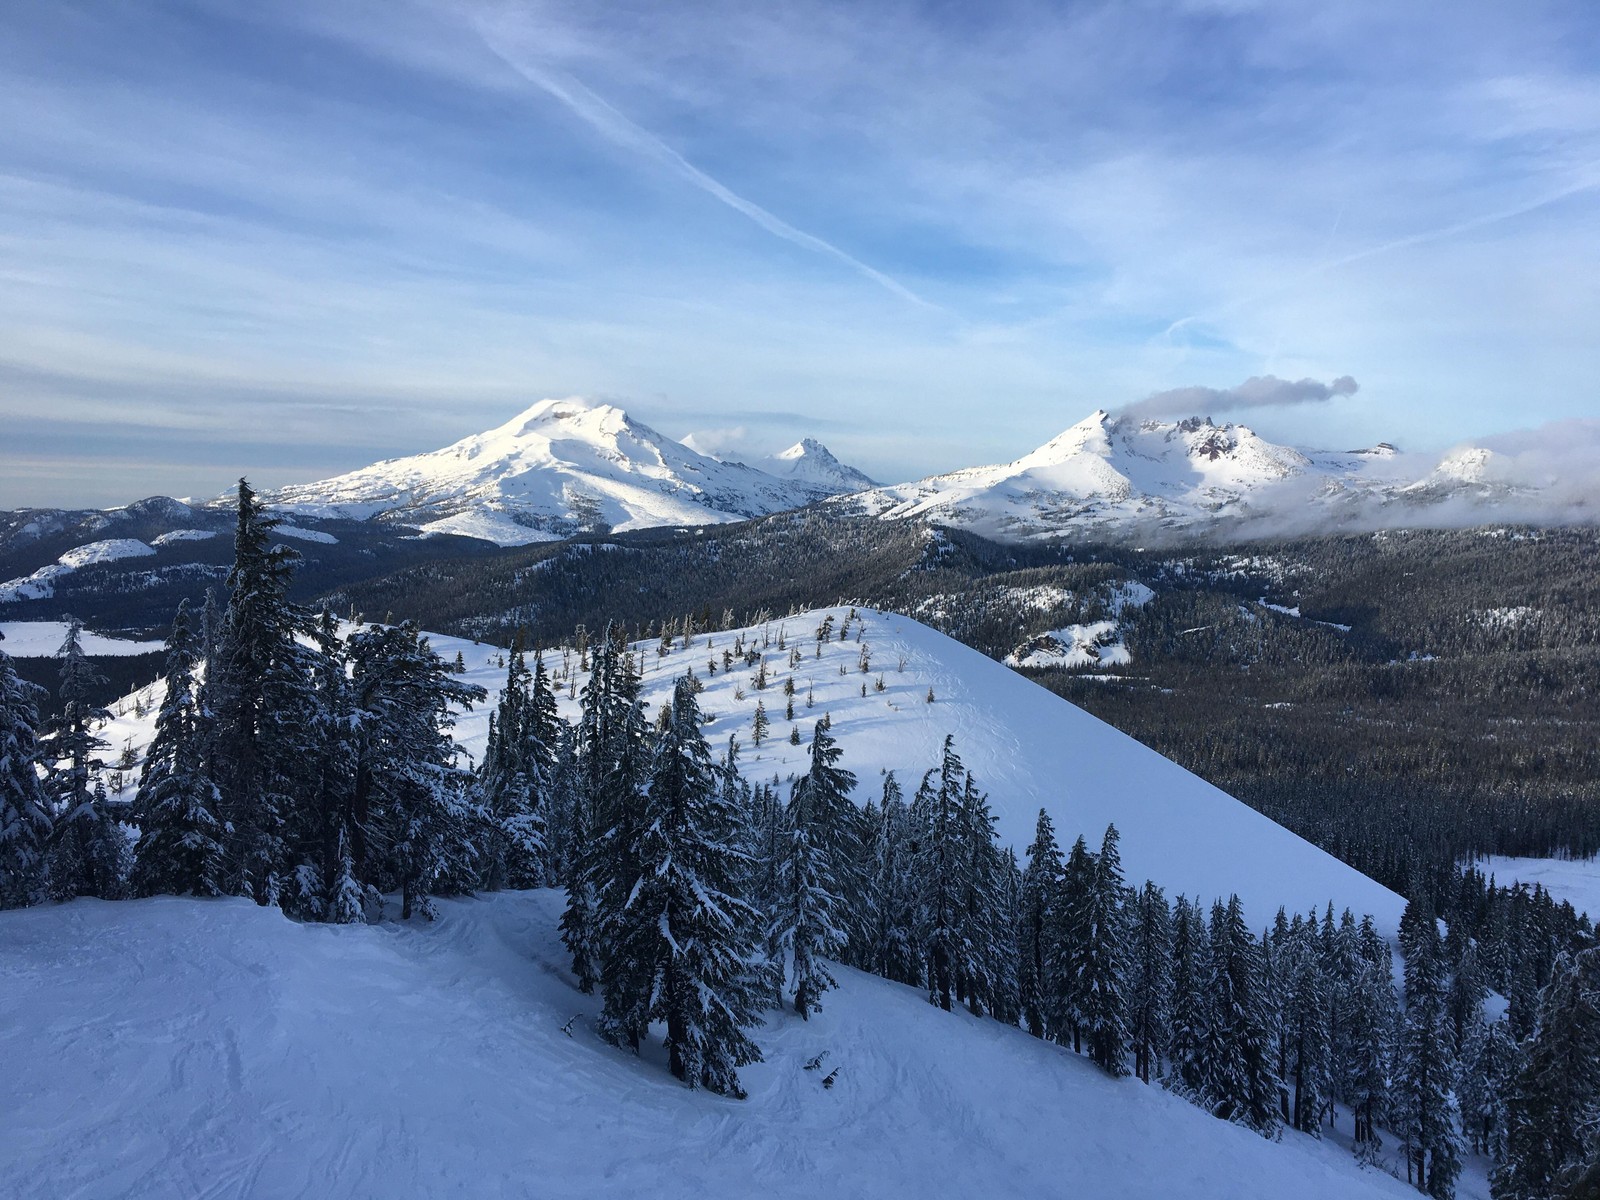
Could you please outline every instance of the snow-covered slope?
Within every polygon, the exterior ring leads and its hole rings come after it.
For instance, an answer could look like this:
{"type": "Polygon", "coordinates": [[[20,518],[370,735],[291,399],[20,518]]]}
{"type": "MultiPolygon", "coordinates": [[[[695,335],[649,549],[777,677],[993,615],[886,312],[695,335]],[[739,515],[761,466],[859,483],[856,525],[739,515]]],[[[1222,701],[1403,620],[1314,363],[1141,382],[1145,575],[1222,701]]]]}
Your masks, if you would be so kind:
{"type": "Polygon", "coordinates": [[[0,602],[49,598],[54,594],[56,579],[81,568],[128,558],[153,556],[156,552],[151,546],[135,539],[109,539],[84,544],[63,553],[55,563],[39,569],[26,576],[0,583],[0,602]]]}
{"type": "MultiPolygon", "coordinates": [[[[54,657],[65,641],[68,630],[67,622],[49,621],[0,622],[0,650],[15,658],[54,657]]],[[[80,642],[86,654],[99,657],[143,655],[163,651],[164,643],[156,641],[142,641],[110,637],[84,629],[80,634],[80,642]]]]}
{"type": "Polygon", "coordinates": [[[500,427],[430,453],[382,462],[330,480],[284,488],[266,497],[270,504],[294,513],[362,519],[376,517],[416,525],[430,532],[466,534],[509,545],[559,538],[603,524],[617,530],[728,522],[795,508],[849,487],[854,473],[809,439],[785,455],[782,478],[736,462],[720,462],[662,435],[613,406],[574,399],[542,401],[500,427]]]}
{"type": "Polygon", "coordinates": [[[871,489],[879,485],[862,472],[841,462],[820,442],[808,437],[778,454],[758,461],[757,467],[765,473],[805,488],[817,499],[871,489]]]}
{"type": "Polygon", "coordinates": [[[1393,1177],[1355,1165],[1342,1128],[1321,1142],[1289,1131],[1277,1145],[1132,1079],[1109,1080],[1085,1059],[996,1023],[934,1009],[919,991],[846,970],[812,1021],[774,1012],[756,1035],[767,1061],[740,1071],[750,1097],[743,1102],[685,1090],[669,1076],[654,1038],[641,1062],[593,1034],[598,998],[577,993],[556,931],[560,894],[537,891],[442,903],[438,922],[368,926],[299,925],[245,900],[78,901],[0,914],[0,1061],[6,1064],[7,1119],[0,1123],[0,1195],[101,1200],[155,1197],[427,1197],[712,1200],[829,1196],[891,1200],[943,1197],[1116,1197],[1120,1200],[1372,1200],[1416,1195],[1393,1177]],[[803,1064],[822,1052],[839,1072],[830,1090],[803,1064]]]}
{"type": "Polygon", "coordinates": [[[1304,451],[1268,442],[1243,425],[1217,424],[1205,416],[1173,421],[1114,416],[1099,410],[1034,451],[1010,463],[968,468],[908,483],[878,488],[840,501],[885,519],[918,518],[966,528],[1003,541],[1047,540],[1071,536],[1145,536],[1175,531],[1201,532],[1215,526],[1260,533],[1439,524],[1456,525],[1492,520],[1593,520],[1600,498],[1568,488],[1545,491],[1535,471],[1483,447],[1460,447],[1441,458],[1402,455],[1389,443],[1347,452],[1304,451]]]}
{"type": "MultiPolygon", "coordinates": [[[[645,698],[653,707],[669,699],[673,682],[691,667],[706,685],[701,700],[708,739],[719,749],[735,734],[742,744],[741,768],[751,780],[784,779],[805,769],[812,724],[827,713],[844,753],[843,765],[859,776],[858,802],[880,793],[883,771],[894,770],[908,796],[938,759],[947,733],[991,801],[1001,839],[1021,852],[1031,839],[1038,811],[1049,809],[1064,846],[1081,833],[1094,845],[1111,822],[1121,831],[1124,862],[1131,880],[1154,879],[1169,891],[1210,900],[1238,892],[1256,928],[1269,923],[1280,905],[1301,912],[1328,902],[1373,916],[1388,934],[1395,933],[1404,902],[1397,895],[1112,727],[987,657],[907,617],[862,610],[846,642],[836,640],[848,608],[801,613],[749,630],[701,635],[661,657],[654,642],[640,646],[645,698]],[[754,687],[755,669],[740,664],[724,672],[721,655],[741,637],[758,648],[766,638],[767,689],[754,687]],[[801,745],[790,744],[783,687],[792,672],[801,745]],[[759,701],[772,723],[767,741],[752,745],[753,716],[759,701]],[[816,630],[831,612],[835,633],[817,655],[816,630]],[[803,653],[792,670],[778,640],[803,653]],[[866,674],[858,668],[863,647],[870,658],[866,674]]],[[[492,701],[461,718],[454,736],[475,760],[484,751],[489,711],[504,681],[501,650],[435,635],[434,648],[449,661],[461,653],[469,681],[485,687],[492,701]]],[[[158,697],[149,693],[141,719],[130,701],[102,735],[113,747],[146,743],[158,697]]],[[[577,654],[557,652],[546,658],[560,685],[562,713],[575,720],[578,702],[566,695],[584,685],[577,654]]]]}

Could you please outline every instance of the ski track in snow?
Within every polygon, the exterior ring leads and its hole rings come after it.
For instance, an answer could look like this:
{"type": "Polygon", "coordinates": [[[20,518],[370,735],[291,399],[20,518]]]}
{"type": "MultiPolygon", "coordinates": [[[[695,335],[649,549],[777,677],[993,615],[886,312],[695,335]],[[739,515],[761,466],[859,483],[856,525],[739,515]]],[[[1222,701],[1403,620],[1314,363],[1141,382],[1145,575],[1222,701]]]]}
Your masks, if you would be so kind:
{"type": "Polygon", "coordinates": [[[562,897],[544,890],[442,902],[439,922],[336,927],[297,924],[243,900],[82,901],[0,914],[0,1047],[15,1108],[0,1128],[0,1193],[8,1196],[302,1198],[445,1195],[536,1198],[813,1196],[908,1197],[1206,1197],[1335,1200],[1412,1194],[1388,1175],[1358,1169],[1341,1134],[1320,1142],[1289,1132],[1275,1145],[1138,1081],[1107,1079],[1086,1060],[991,1021],[933,1009],[921,992],[839,967],[840,985],[810,1022],[776,1012],[756,1035],[768,1061],[740,1071],[750,1096],[744,1103],[684,1089],[669,1075],[656,1037],[639,1059],[601,1042],[591,1028],[599,1000],[576,992],[556,930],[562,897]],[[827,1050],[823,1071],[804,1071],[803,1062],[827,1050]],[[820,1077],[837,1065],[837,1086],[824,1091],[820,1077]]]}

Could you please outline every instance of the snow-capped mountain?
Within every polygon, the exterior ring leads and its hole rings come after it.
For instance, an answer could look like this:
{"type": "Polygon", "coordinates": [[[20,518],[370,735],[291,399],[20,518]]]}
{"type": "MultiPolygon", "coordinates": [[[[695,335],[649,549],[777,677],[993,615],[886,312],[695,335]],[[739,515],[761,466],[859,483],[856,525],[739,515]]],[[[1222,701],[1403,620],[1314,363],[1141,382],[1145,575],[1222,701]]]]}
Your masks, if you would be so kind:
{"type": "Polygon", "coordinates": [[[765,473],[805,488],[817,499],[875,488],[878,484],[862,472],[839,461],[827,448],[815,439],[807,437],[778,454],[759,460],[756,466],[765,473]]]}
{"type": "Polygon", "coordinates": [[[1463,523],[1505,519],[1584,519],[1569,499],[1544,498],[1536,486],[1510,483],[1501,456],[1484,447],[1463,447],[1438,460],[1400,454],[1390,443],[1344,452],[1301,450],[1268,442],[1244,425],[1217,424],[1205,416],[1172,421],[1115,416],[1100,410],[1029,454],[1010,463],[963,469],[905,484],[877,488],[844,501],[884,519],[922,518],[1009,541],[1046,540],[1069,535],[1145,536],[1229,526],[1255,532],[1463,523]]]}
{"type": "Polygon", "coordinates": [[[462,534],[510,545],[561,538],[585,530],[724,523],[796,508],[870,480],[840,463],[821,445],[808,439],[781,456],[783,477],[736,462],[719,462],[657,432],[613,405],[568,399],[541,401],[503,425],[434,452],[382,462],[329,480],[284,488],[265,497],[272,506],[297,514],[396,521],[421,527],[425,532],[462,534]]]}

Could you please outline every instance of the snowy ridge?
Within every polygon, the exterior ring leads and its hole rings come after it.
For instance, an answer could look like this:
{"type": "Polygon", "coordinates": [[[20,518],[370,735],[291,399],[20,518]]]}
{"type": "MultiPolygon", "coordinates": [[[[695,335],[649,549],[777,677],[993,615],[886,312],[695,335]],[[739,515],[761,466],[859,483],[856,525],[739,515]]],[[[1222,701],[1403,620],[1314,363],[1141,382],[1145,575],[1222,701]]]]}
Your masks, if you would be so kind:
{"type": "Polygon", "coordinates": [[[873,480],[860,471],[841,463],[823,444],[808,437],[776,455],[758,461],[758,468],[768,474],[794,483],[811,491],[815,498],[858,492],[879,486],[873,480]]]}
{"type": "Polygon", "coordinates": [[[808,439],[780,457],[781,478],[738,462],[720,462],[660,434],[614,406],[575,399],[541,401],[502,426],[433,452],[384,462],[325,481],[284,488],[264,498],[274,507],[296,514],[360,519],[377,518],[420,526],[425,532],[462,534],[514,545],[565,537],[584,531],[724,523],[792,509],[869,480],[841,464],[823,446],[808,439]]]}
{"type": "MultiPolygon", "coordinates": [[[[707,739],[719,752],[733,735],[741,742],[740,770],[754,782],[804,773],[812,724],[827,713],[849,769],[860,779],[855,799],[861,804],[881,791],[883,771],[894,770],[908,795],[938,758],[946,734],[991,800],[1000,840],[1021,850],[1029,843],[1040,807],[1048,809],[1065,846],[1081,833],[1094,845],[1112,822],[1121,830],[1126,874],[1205,901],[1239,893],[1253,928],[1264,927],[1282,905],[1292,912],[1327,903],[1372,915],[1385,933],[1394,935],[1404,903],[1399,896],[1136,741],[991,659],[905,616],[860,610],[846,642],[836,639],[849,608],[804,612],[741,631],[702,634],[662,657],[653,641],[637,646],[645,699],[653,713],[669,698],[674,681],[691,668],[706,686],[700,697],[707,739]],[[764,691],[753,686],[757,670],[738,661],[726,672],[720,656],[741,638],[765,656],[770,682],[764,691]],[[792,671],[801,744],[790,744],[783,685],[792,671]],[[756,703],[761,702],[772,725],[760,747],[751,744],[756,703]],[[831,614],[835,633],[817,658],[816,629],[831,614]],[[803,654],[792,670],[778,637],[803,654]],[[869,655],[868,672],[858,669],[863,646],[869,655]]],[[[494,699],[504,683],[503,651],[462,639],[434,634],[430,642],[448,662],[459,653],[467,669],[464,680],[486,688],[491,702],[461,716],[452,736],[475,762],[482,755],[494,699]]],[[[149,689],[118,704],[119,715],[101,734],[112,746],[147,744],[158,697],[149,689]],[[146,716],[135,715],[136,699],[142,699],[146,716]]],[[[576,652],[547,653],[565,718],[576,720],[579,704],[567,694],[585,683],[576,652]]]]}
{"type": "Polygon", "coordinates": [[[136,539],[110,539],[81,545],[60,555],[56,563],[42,568],[27,576],[0,583],[0,602],[51,598],[55,593],[55,580],[84,567],[128,558],[152,556],[157,552],[150,546],[136,539]]]}

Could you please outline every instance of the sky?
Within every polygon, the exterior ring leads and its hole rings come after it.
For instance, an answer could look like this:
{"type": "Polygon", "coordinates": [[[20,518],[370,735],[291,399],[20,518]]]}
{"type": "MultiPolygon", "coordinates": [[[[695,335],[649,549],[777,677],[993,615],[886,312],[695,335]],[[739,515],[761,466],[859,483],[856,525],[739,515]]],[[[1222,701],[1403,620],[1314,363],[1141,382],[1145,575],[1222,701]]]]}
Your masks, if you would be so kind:
{"type": "Polygon", "coordinates": [[[1588,3],[1196,1],[1092,3],[572,3],[18,0],[0,7],[0,507],[113,505],[151,494],[213,495],[243,472],[262,487],[311,480],[492,428],[543,397],[582,395],[617,403],[662,432],[735,457],[770,452],[808,434],[883,481],[1019,456],[1097,408],[1157,414],[1196,404],[1289,444],[1343,448],[1387,440],[1418,451],[1545,425],[1551,439],[1600,413],[1600,10],[1588,3]]]}

